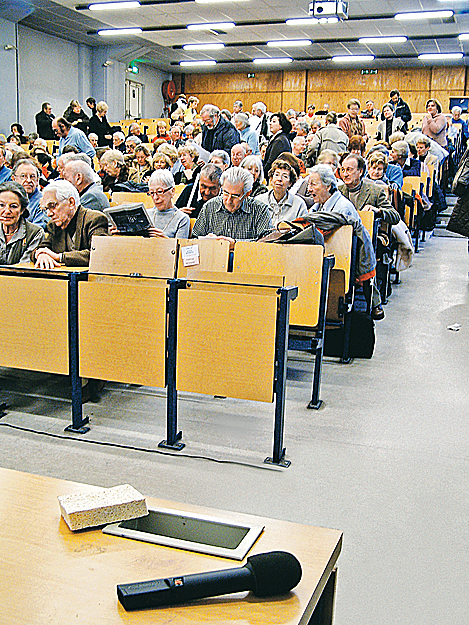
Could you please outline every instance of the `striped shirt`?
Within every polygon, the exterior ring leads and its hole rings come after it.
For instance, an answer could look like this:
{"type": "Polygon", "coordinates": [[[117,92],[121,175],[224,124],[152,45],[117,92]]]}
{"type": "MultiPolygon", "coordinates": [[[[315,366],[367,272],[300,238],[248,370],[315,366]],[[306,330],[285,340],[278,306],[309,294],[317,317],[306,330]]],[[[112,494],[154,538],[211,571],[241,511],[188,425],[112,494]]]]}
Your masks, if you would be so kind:
{"type": "Polygon", "coordinates": [[[202,237],[212,233],[218,236],[225,236],[237,240],[256,240],[269,233],[273,229],[270,210],[266,205],[249,196],[244,199],[242,204],[235,212],[231,213],[224,207],[222,195],[208,201],[201,211],[194,225],[191,236],[195,238],[202,237]]]}

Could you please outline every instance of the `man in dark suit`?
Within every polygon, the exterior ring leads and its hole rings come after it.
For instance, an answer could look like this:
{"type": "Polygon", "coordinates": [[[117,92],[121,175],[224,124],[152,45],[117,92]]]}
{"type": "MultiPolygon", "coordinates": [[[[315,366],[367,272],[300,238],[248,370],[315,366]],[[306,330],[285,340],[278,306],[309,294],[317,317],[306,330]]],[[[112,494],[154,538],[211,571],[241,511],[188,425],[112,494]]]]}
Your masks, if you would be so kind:
{"type": "Polygon", "coordinates": [[[37,130],[39,137],[48,140],[52,140],[56,139],[54,131],[52,127],[52,121],[55,117],[52,113],[52,109],[50,103],[46,102],[42,104],[42,108],[40,112],[36,114],[35,119],[37,130]]]}

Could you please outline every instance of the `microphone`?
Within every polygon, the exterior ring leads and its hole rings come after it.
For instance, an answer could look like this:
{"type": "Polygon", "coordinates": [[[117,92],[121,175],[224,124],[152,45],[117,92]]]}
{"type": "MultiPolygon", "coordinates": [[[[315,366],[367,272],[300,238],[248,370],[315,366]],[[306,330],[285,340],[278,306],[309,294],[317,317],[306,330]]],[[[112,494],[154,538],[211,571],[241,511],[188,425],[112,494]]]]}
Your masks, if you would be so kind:
{"type": "Polygon", "coordinates": [[[247,564],[241,567],[142,582],[117,585],[117,593],[119,601],[126,610],[132,610],[179,604],[197,599],[251,590],[255,596],[264,597],[285,594],[298,584],[302,575],[301,565],[295,556],[290,553],[281,551],[274,551],[256,555],[247,558],[247,564]]]}

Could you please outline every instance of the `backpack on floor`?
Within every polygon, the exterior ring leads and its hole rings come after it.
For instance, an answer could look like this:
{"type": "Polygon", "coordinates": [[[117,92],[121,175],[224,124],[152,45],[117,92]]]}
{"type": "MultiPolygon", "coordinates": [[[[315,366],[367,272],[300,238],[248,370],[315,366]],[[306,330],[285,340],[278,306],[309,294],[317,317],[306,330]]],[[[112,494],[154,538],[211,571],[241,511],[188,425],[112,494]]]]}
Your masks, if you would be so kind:
{"type": "MultiPolygon", "coordinates": [[[[363,312],[353,310],[351,313],[351,328],[349,350],[349,356],[352,358],[371,358],[374,352],[375,340],[375,324],[372,318],[367,314],[363,312]]],[[[342,357],[344,348],[344,326],[337,329],[327,329],[325,333],[324,350],[324,355],[334,357],[342,357]]]]}

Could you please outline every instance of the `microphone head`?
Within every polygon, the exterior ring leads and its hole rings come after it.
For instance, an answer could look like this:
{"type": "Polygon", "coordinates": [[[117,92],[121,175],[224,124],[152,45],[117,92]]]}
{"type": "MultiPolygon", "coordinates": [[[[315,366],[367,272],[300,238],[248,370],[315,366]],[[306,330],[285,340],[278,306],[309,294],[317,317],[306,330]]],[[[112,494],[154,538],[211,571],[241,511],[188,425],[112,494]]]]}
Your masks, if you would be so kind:
{"type": "Polygon", "coordinates": [[[280,551],[273,551],[271,552],[254,555],[247,558],[247,566],[251,571],[253,575],[255,583],[253,593],[257,596],[271,596],[285,594],[297,585],[301,579],[302,573],[301,565],[295,556],[291,553],[280,551]]]}

